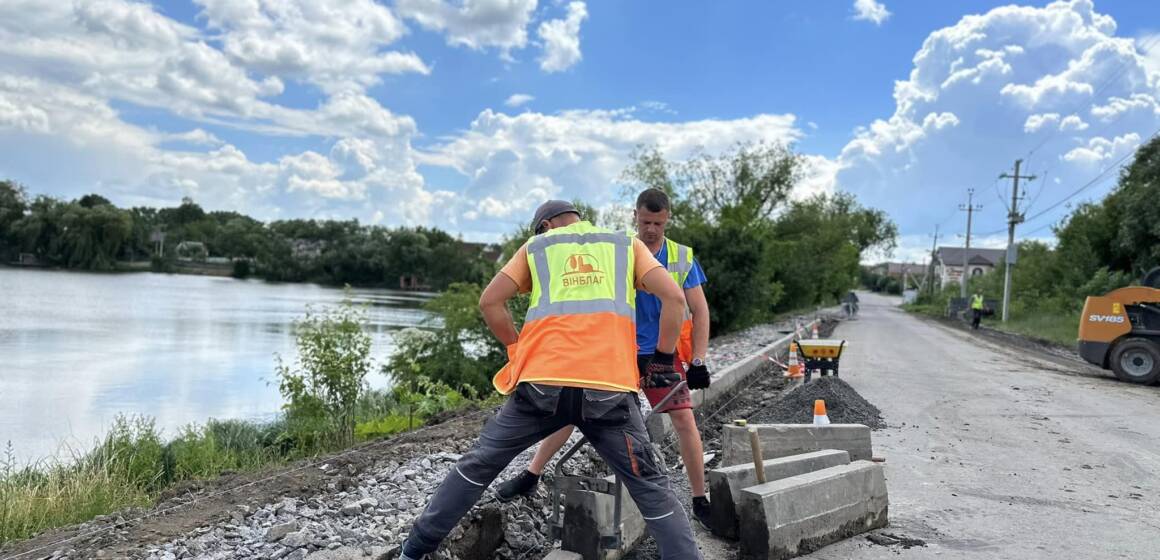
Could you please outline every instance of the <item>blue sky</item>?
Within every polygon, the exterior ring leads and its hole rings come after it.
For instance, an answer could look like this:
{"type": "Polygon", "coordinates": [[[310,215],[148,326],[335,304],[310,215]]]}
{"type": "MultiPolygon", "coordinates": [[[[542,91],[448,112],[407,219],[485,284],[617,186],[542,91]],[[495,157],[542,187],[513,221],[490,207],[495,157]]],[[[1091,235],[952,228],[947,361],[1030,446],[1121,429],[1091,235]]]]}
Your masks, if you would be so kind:
{"type": "Polygon", "coordinates": [[[1032,184],[1024,207],[1035,218],[1023,231],[1050,239],[1049,226],[1069,211],[1060,201],[1094,177],[1105,177],[1069,201],[1097,199],[1110,188],[1116,164],[1160,127],[1160,32],[1147,2],[1076,0],[1022,4],[953,1],[703,2],[480,0],[203,0],[148,3],[118,0],[67,3],[24,0],[0,4],[0,175],[26,184],[32,192],[71,197],[97,190],[122,205],[171,204],[188,195],[211,209],[236,209],[267,220],[283,217],[357,218],[367,223],[435,225],[480,240],[494,239],[523,220],[545,197],[584,198],[599,206],[614,204],[620,189],[614,184],[633,146],[650,143],[675,160],[749,141],[790,142],[809,159],[810,171],[798,194],[844,189],[889,212],[902,231],[896,258],[920,259],[936,223],[954,244],[965,223],[955,208],[972,186],[985,209],[978,215],[976,244],[1001,245],[1006,184],[995,180],[1018,157],[1043,178],[1032,184]]]}

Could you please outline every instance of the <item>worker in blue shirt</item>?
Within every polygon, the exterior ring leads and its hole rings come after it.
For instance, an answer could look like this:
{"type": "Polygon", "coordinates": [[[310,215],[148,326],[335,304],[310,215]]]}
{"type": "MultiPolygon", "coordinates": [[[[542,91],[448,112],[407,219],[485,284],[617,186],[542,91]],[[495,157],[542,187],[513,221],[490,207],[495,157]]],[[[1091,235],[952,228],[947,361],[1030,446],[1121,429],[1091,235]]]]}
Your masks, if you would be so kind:
{"type": "MultiPolygon", "coordinates": [[[[638,236],[684,289],[688,306],[688,313],[674,360],[676,369],[689,382],[658,411],[668,413],[678,438],[682,460],[688,474],[692,495],[694,516],[705,525],[709,526],[710,506],[706,496],[703,446],[693,411],[690,389],[703,389],[709,387],[710,375],[705,361],[710,331],[709,310],[703,287],[707,279],[691,249],[666,238],[664,234],[666,224],[671,216],[671,203],[666,193],[658,189],[647,189],[639,195],[634,213],[638,236]]],[[[533,493],[547,463],[567,442],[574,428],[569,426],[543,440],[527,470],[497,487],[497,495],[503,502],[533,493]]],[[[638,289],[636,297],[636,333],[638,348],[638,367],[642,372],[654,354],[658,339],[661,302],[654,296],[638,289]]],[[[668,388],[646,388],[642,390],[653,407],[668,394],[668,388]]]]}

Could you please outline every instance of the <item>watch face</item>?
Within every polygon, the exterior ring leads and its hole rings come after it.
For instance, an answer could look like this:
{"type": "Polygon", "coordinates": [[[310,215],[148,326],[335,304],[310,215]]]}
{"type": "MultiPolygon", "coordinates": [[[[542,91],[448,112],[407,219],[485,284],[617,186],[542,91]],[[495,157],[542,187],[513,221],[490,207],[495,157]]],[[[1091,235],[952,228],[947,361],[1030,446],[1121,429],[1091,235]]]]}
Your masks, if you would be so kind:
{"type": "Polygon", "coordinates": [[[703,360],[699,358],[695,358],[692,362],[693,367],[694,366],[703,366],[704,364],[703,360]]]}

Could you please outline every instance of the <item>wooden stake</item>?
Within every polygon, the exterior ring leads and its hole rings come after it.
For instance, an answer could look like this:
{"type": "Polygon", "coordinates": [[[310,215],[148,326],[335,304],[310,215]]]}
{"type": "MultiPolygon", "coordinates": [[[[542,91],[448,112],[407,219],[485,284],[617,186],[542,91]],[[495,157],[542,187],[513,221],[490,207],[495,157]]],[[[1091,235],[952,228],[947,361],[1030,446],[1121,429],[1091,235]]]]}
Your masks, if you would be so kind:
{"type": "Polygon", "coordinates": [[[755,469],[756,478],[759,484],[763,484],[767,481],[764,472],[763,460],[758,433],[757,427],[751,426],[748,430],[755,469]]]}

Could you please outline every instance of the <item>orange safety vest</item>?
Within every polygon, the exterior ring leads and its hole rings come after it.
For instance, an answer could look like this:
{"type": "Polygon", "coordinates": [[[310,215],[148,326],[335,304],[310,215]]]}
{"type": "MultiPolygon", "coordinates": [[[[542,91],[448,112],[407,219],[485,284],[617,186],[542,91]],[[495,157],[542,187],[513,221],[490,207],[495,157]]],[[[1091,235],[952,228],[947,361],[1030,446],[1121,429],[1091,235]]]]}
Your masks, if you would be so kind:
{"type": "Polygon", "coordinates": [[[532,283],[530,304],[518,343],[509,348],[509,362],[493,379],[493,385],[501,394],[510,394],[520,382],[535,382],[553,385],[631,392],[638,391],[639,377],[636,366],[634,263],[633,238],[625,233],[614,233],[582,221],[532,237],[526,245],[532,283]]]}

